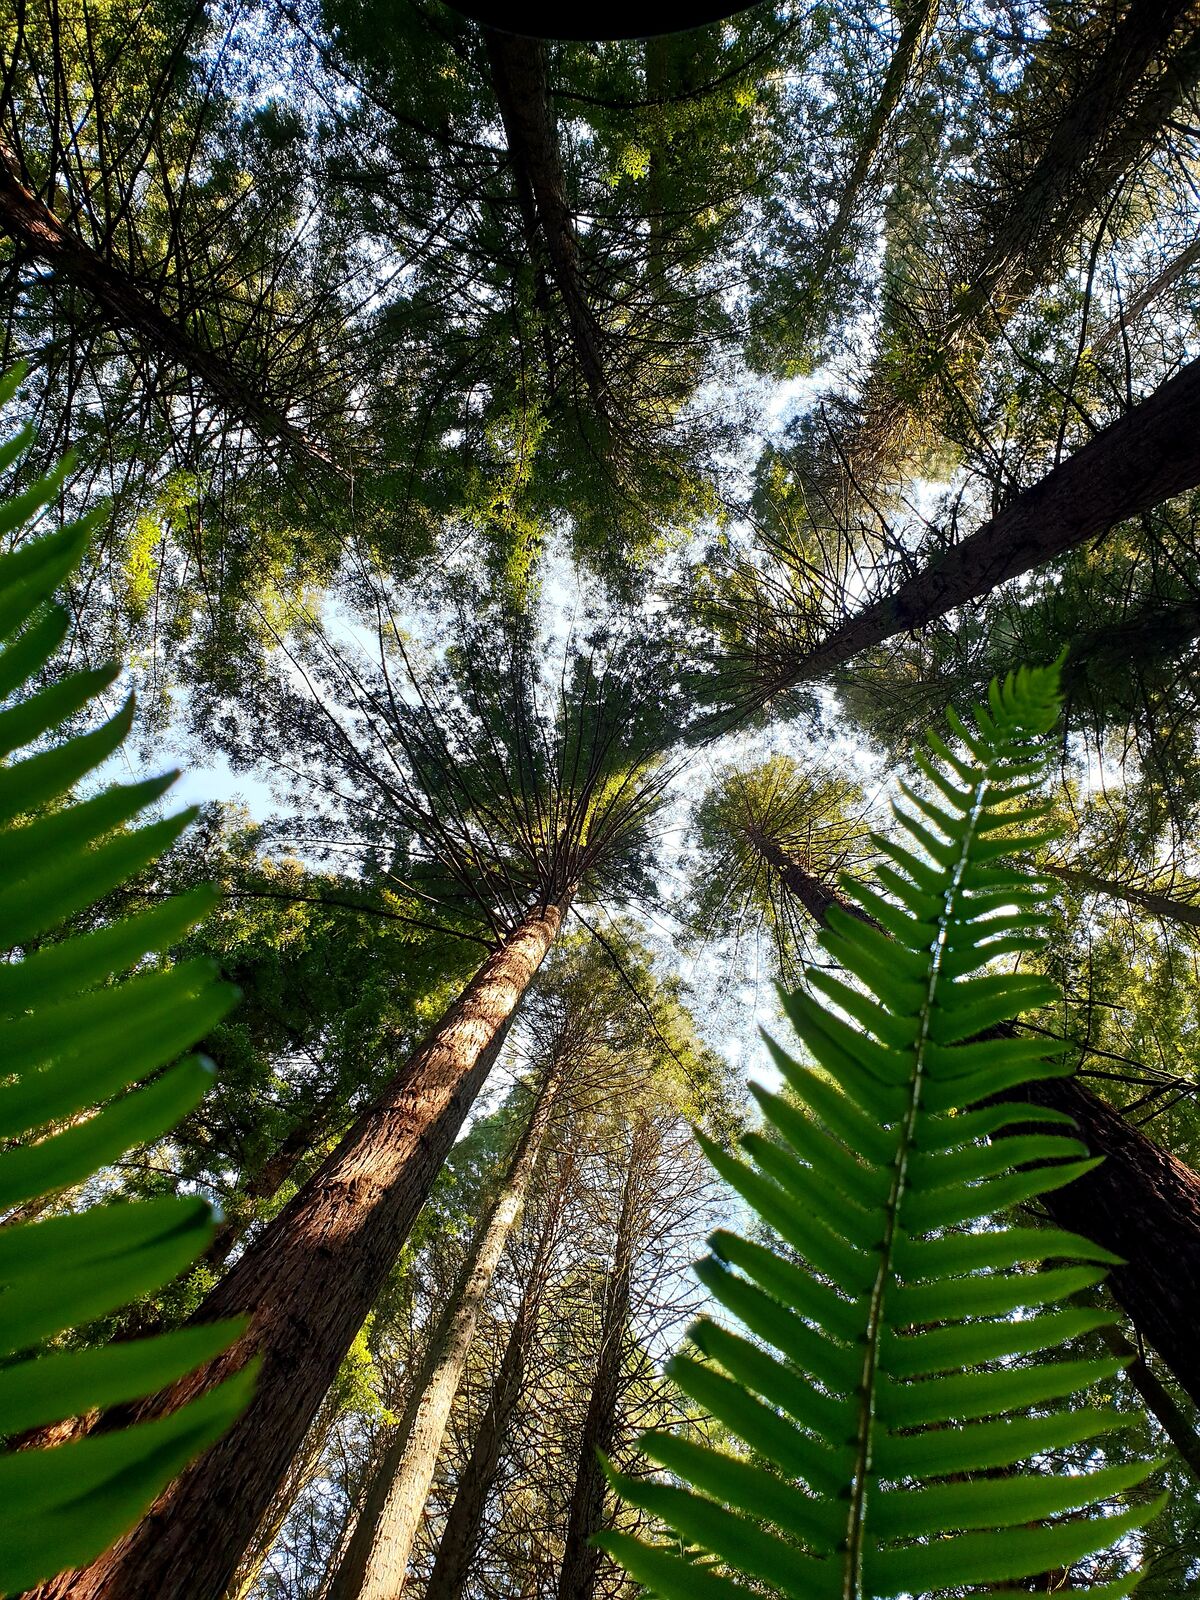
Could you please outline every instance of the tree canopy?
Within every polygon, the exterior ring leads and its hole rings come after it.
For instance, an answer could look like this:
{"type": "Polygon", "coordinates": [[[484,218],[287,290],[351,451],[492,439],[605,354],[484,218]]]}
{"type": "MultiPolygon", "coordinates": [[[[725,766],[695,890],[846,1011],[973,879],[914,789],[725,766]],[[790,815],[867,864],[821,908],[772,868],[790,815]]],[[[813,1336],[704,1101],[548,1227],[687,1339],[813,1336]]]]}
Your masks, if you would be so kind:
{"type": "MultiPolygon", "coordinates": [[[[1060,667],[1046,797],[1057,832],[1024,857],[1045,884],[1046,938],[993,952],[994,974],[1042,985],[1012,1035],[1074,1075],[1031,1086],[1031,1105],[1072,1116],[1102,1167],[1007,1210],[1018,1227],[1071,1229],[1121,1258],[1106,1287],[1080,1287],[1070,1360],[1133,1359],[1102,1391],[1130,1430],[1093,1446],[1105,1471],[1152,1453],[1174,1498],[1105,1558],[1082,1553],[1008,1588],[1113,1595],[1144,1560],[1144,1596],[1200,1594],[1194,1311],[1200,1292],[1200,860],[1200,13],[1194,0],[766,0],[650,38],[535,37],[522,14],[413,0],[0,0],[0,414],[0,559],[18,563],[90,517],[30,690],[69,701],[74,673],[120,664],[60,725],[77,737],[132,697],[130,744],[27,808],[37,824],[109,782],[181,764],[201,815],[160,860],[133,868],[37,938],[0,940],[13,964],[215,883],[214,913],[142,961],[167,972],[201,960],[242,993],[201,1042],[217,1081],[168,1132],[0,1215],[0,1232],[84,1215],[96,1203],[199,1195],[221,1208],[204,1252],[187,1271],[43,1342],[81,1353],[231,1316],[249,1319],[236,1347],[168,1389],[9,1435],[16,1453],[98,1443],[260,1363],[250,1409],[105,1556],[29,1591],[41,1600],[367,1600],[394,1591],[434,1600],[628,1600],[633,1582],[601,1546],[669,1538],[654,1495],[687,1474],[638,1454],[639,1428],[679,1439],[678,1463],[718,1444],[755,1472],[773,1458],[664,1368],[711,1289],[686,1273],[711,1228],[744,1227],[752,1201],[716,1184],[689,1128],[723,1151],[741,1134],[778,1169],[807,1105],[760,1036],[828,987],[859,944],[887,965],[898,870],[889,799],[941,805],[921,753],[924,731],[1024,665],[1060,667]],[[781,1089],[784,1122],[764,1129],[751,1078],[781,1089]]],[[[734,1579],[678,1527],[675,1542],[715,1600],[734,1579]]],[[[0,660],[0,722],[24,693],[22,632],[0,660]]],[[[1130,1480],[1113,1498],[1136,1521],[1155,1491],[1130,1480]]]]}

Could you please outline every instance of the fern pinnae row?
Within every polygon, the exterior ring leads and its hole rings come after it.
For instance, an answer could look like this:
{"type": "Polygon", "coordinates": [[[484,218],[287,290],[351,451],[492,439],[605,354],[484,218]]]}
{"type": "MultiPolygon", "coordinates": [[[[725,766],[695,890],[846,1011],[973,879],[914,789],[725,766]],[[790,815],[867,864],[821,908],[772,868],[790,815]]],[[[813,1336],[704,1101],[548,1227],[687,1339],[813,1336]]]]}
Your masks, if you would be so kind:
{"type": "MultiPolygon", "coordinates": [[[[1057,715],[1055,671],[1011,676],[954,755],[934,734],[938,803],[896,813],[912,847],[887,845],[874,890],[844,883],[847,899],[866,915],[834,909],[825,943],[846,976],[820,969],[782,1003],[814,1066],[766,1039],[787,1089],[755,1093],[771,1131],[742,1140],[746,1161],[714,1151],[715,1165],[778,1237],[774,1246],[718,1234],[699,1276],[747,1331],[744,1336],[703,1317],[690,1336],[704,1358],[669,1368],[683,1389],[727,1426],[747,1455],[697,1443],[688,1451],[645,1446],[685,1490],[658,1499],[676,1545],[656,1548],[616,1535],[599,1541],[663,1600],[753,1593],[818,1600],[878,1600],[992,1585],[1066,1566],[1149,1521],[1156,1507],[1129,1497],[1150,1469],[1140,1464],[1057,1475],[1024,1465],[1048,1450],[1091,1444],[1116,1425],[1107,1413],[1073,1406],[1075,1395],[1120,1373],[1121,1358],[1088,1358],[1062,1348],[1108,1323],[1107,1312],[1069,1302],[1101,1279],[1112,1255],[1061,1229],[987,1225],[985,1219],[1080,1177],[1093,1166],[1066,1115],[1011,1096],[1025,1084],[1069,1071],[1007,1025],[1025,1007],[1046,1003],[1053,991],[1043,979],[993,965],[999,956],[1024,956],[1037,936],[1041,895],[1033,879],[1003,858],[1040,840],[1042,808],[1026,801],[1043,766],[1037,746],[1057,715]],[[743,1514],[760,1513],[782,1531],[767,1555],[745,1548],[743,1514]],[[809,1496],[824,1497],[844,1532],[832,1545],[815,1526],[809,1496]],[[753,1475],[778,1473],[778,1491],[753,1475]],[[787,1493],[804,1502],[792,1516],[787,1493]]],[[[1124,1580],[1088,1592],[1096,1600],[1129,1592],[1124,1580]]]]}
{"type": "MultiPolygon", "coordinates": [[[[915,1139],[925,1075],[925,1054],[931,1031],[944,949],[958,893],[970,862],[977,820],[983,811],[994,764],[993,752],[988,751],[983,773],[976,780],[956,853],[951,860],[929,961],[928,976],[919,1014],[911,1070],[909,1103],[899,1129],[892,1186],[884,1208],[884,1235],[879,1247],[879,1262],[867,1304],[867,1323],[861,1381],[855,1465],[850,1488],[842,1593],[844,1600],[864,1600],[865,1512],[872,1463],[878,1372],[884,1328],[883,1302],[894,1271],[892,1255],[908,1174],[908,1161],[915,1139]]],[[[905,865],[906,851],[888,841],[882,842],[895,861],[905,865]]]]}

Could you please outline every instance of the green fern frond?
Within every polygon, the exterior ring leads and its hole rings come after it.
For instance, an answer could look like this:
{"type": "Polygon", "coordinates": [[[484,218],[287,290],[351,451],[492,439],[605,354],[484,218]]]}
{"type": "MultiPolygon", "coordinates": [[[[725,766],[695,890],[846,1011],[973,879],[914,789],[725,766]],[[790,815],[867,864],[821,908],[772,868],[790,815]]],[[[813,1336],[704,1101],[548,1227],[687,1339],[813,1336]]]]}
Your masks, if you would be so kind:
{"type": "MultiPolygon", "coordinates": [[[[16,1221],[13,1210],[88,1180],[131,1148],[156,1141],[197,1104],[211,1082],[211,1066],[195,1055],[159,1071],[213,1027],[237,997],[207,960],[164,969],[145,960],[178,941],[212,906],[214,893],[199,890],[122,921],[63,937],[63,925],[159,856],[181,834],[193,811],[138,827],[136,816],[165,792],[176,776],[107,788],[90,799],[74,800],[69,791],[118,748],[131,723],[129,702],[95,732],[63,738],[63,726],[113,684],[116,669],[75,672],[38,691],[30,688],[66,635],[67,617],[51,596],[81,561],[97,522],[94,515],[42,537],[25,534],[0,564],[0,775],[0,943],[8,954],[0,969],[0,1332],[0,1434],[8,1437],[156,1392],[220,1353],[242,1329],[238,1322],[214,1324],[102,1349],[46,1348],[60,1335],[160,1287],[192,1263],[212,1238],[211,1208],[197,1197],[107,1204],[39,1221],[16,1221]]],[[[245,1401],[252,1376],[247,1370],[164,1418],[46,1448],[17,1449],[0,1458],[0,1592],[13,1593],[95,1557],[135,1521],[171,1477],[226,1428],[245,1401]]],[[[0,508],[0,531],[15,534],[59,491],[61,468],[0,508]]],[[[27,432],[0,449],[0,465],[10,465],[29,442],[27,432]]],[[[0,382],[0,405],[12,395],[19,373],[0,382]]]]}
{"type": "MultiPolygon", "coordinates": [[[[992,1226],[993,1214],[1080,1177],[1092,1164],[1061,1114],[1006,1098],[1023,1083],[1064,1071],[1002,1025],[1055,994],[1042,978],[989,965],[1032,948],[1037,934],[1038,883],[1007,859],[1042,842],[1047,808],[1035,799],[1058,706],[1058,669],[1024,670],[992,689],[972,728],[949,712],[953,747],[933,732],[918,764],[930,787],[894,809],[906,841],[880,840],[879,891],[843,885],[864,916],[834,911],[825,944],[847,976],[812,971],[810,989],[784,999],[790,1021],[824,1072],[810,1070],[772,1043],[789,1095],[755,1091],[774,1136],[745,1139],[746,1161],[705,1144],[714,1167],[790,1248],[787,1255],[720,1231],[698,1276],[746,1333],[704,1318],[690,1332],[701,1358],[679,1354],[669,1368],[678,1385],[743,1443],[742,1456],[653,1432],[642,1446],[666,1477],[610,1476],[621,1497],[664,1522],[676,1540],[657,1547],[614,1531],[598,1542],[662,1600],[770,1594],[796,1600],[872,1600],[1008,1582],[1082,1561],[1138,1529],[1158,1508],[1142,1500],[1102,1516],[1148,1476],[1147,1466],[1102,1466],[1067,1476],[1020,1468],[1039,1452],[1096,1441],[1120,1420],[1095,1408],[1062,1409],[1060,1402],[1120,1369],[1118,1359],[1031,1361],[1107,1320],[1070,1302],[1102,1277],[1111,1254],[1062,1230],[992,1226]]],[[[1133,1577],[1088,1591],[1093,1600],[1130,1593],[1133,1577]]]]}

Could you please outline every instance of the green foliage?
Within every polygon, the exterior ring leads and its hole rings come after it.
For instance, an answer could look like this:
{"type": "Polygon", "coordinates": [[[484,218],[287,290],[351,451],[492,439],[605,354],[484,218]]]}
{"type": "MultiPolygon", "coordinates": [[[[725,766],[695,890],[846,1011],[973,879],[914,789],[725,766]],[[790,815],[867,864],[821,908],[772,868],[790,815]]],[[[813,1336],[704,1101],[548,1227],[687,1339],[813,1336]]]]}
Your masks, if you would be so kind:
{"type": "MultiPolygon", "coordinates": [[[[191,812],[132,828],[132,819],[163,795],[175,775],[105,788],[81,801],[70,792],[118,749],[131,724],[131,702],[93,732],[64,737],[65,727],[115,681],[115,669],[69,673],[33,689],[66,632],[67,616],[49,597],[82,560],[97,519],[92,517],[39,537],[26,537],[0,560],[0,691],[8,700],[0,718],[0,918],[9,957],[0,968],[0,1040],[5,1076],[0,1088],[0,1205],[10,1216],[0,1235],[0,1432],[9,1436],[154,1393],[220,1353],[240,1331],[240,1323],[209,1324],[107,1349],[52,1348],[61,1335],[178,1275],[208,1245],[212,1232],[211,1208],[196,1196],[101,1205],[38,1222],[16,1220],[48,1193],[90,1181],[129,1149],[155,1141],[196,1106],[211,1081],[211,1066],[196,1055],[159,1069],[216,1024],[237,996],[208,960],[164,966],[153,960],[209,910],[215,894],[202,888],[126,918],[62,937],[63,923],[85,919],[92,904],[149,863],[178,837],[191,812]],[[14,762],[7,758],[32,744],[35,751],[14,762]]],[[[0,1591],[12,1593],[97,1555],[135,1521],[170,1478],[224,1431],[246,1398],[253,1374],[244,1371],[166,1417],[49,1448],[20,1450],[0,1458],[0,1591]]],[[[11,536],[55,496],[59,480],[53,475],[0,509],[0,529],[11,536]]],[[[24,433],[0,449],[0,468],[9,465],[29,441],[24,433]]],[[[10,377],[0,389],[2,405],[16,384],[10,377]]]]}
{"type": "MultiPolygon", "coordinates": [[[[913,810],[896,810],[911,845],[880,841],[879,889],[852,888],[864,918],[833,911],[826,949],[859,984],[813,969],[809,983],[831,1006],[801,991],[785,1002],[792,1023],[822,1070],[809,1070],[778,1045],[771,1046],[791,1096],[755,1091],[775,1137],[751,1134],[743,1141],[751,1164],[707,1146],[712,1163],[788,1247],[771,1249],[722,1229],[697,1271],[718,1302],[755,1337],[705,1318],[691,1331],[698,1353],[673,1360],[674,1380],[745,1444],[741,1454],[650,1433],[643,1446],[673,1480],[613,1476],[620,1493],[673,1529],[677,1543],[656,1548],[612,1532],[603,1545],[663,1600],[757,1593],[852,1600],[1000,1584],[1075,1563],[1146,1524],[1159,1504],[1138,1503],[1102,1517],[1086,1513],[1142,1483],[1149,1469],[1139,1460],[1066,1475],[1017,1468],[1042,1452],[1098,1438],[1120,1420],[1097,1406],[1037,1411],[1119,1371],[1120,1360],[1032,1359],[1107,1321],[1105,1313],[1061,1303],[1100,1280],[1112,1256],[1072,1233],[995,1224],[995,1213],[1069,1182],[1092,1165],[1061,1114],[1008,1098],[1024,1083],[1062,1073],[1004,1023],[1054,995],[1048,981],[1016,971],[981,971],[1034,945],[1039,886],[1003,858],[1044,842],[1047,807],[1032,800],[1045,759],[1038,743],[1058,716],[1058,669],[1024,670],[992,689],[973,730],[948,713],[958,750],[929,733],[934,758],[917,757],[929,791],[904,790],[913,810]]],[[[1131,1593],[1136,1573],[1088,1592],[1111,1597],[1131,1593]]]]}

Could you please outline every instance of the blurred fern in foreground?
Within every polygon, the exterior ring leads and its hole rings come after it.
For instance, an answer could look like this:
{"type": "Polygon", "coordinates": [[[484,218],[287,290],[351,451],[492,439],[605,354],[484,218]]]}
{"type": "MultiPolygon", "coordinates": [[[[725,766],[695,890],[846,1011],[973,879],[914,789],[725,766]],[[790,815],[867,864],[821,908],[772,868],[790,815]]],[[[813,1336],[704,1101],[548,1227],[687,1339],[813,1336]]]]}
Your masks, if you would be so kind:
{"type": "MultiPolygon", "coordinates": [[[[59,491],[65,467],[0,506],[0,535],[16,547],[0,558],[0,946],[0,1139],[0,1294],[0,1434],[8,1437],[156,1392],[221,1351],[241,1329],[237,1323],[210,1324],[102,1349],[46,1349],[48,1341],[159,1287],[189,1265],[212,1238],[211,1208],[198,1197],[106,1204],[36,1222],[14,1220],[60,1189],[81,1185],[133,1147],[154,1143],[196,1105],[211,1082],[210,1066],[196,1055],[159,1070],[208,1031],[237,997],[208,960],[166,968],[145,959],[172,946],[212,906],[214,892],[199,890],[120,922],[59,938],[64,925],[157,858],[193,818],[190,812],[135,828],[130,821],[167,791],[176,775],[109,787],[79,802],[71,791],[118,749],[132,722],[131,702],[93,732],[65,738],[61,729],[113,684],[117,668],[73,672],[36,692],[31,686],[65,637],[67,616],[51,597],[83,559],[96,519],[88,518],[43,536],[16,536],[59,491]]],[[[174,1474],[227,1427],[244,1402],[252,1376],[245,1371],[165,1418],[47,1448],[11,1451],[0,1459],[0,1592],[13,1593],[96,1556],[132,1524],[174,1474]]],[[[0,449],[0,472],[11,466],[30,441],[27,429],[0,449]]],[[[0,406],[12,398],[20,373],[0,381],[0,406]]]]}

